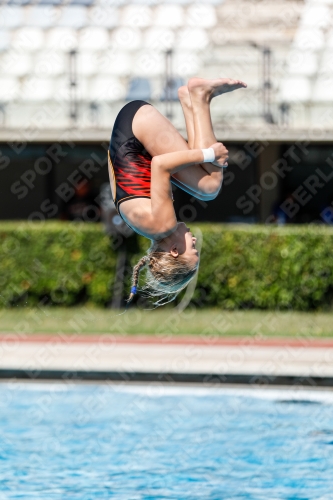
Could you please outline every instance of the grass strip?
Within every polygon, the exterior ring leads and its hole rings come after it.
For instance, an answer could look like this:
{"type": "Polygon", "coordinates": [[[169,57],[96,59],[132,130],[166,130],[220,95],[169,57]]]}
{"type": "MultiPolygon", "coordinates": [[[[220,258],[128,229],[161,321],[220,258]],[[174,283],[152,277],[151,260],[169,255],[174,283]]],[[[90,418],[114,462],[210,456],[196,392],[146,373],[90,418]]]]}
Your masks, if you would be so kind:
{"type": "Polygon", "coordinates": [[[92,307],[66,308],[47,307],[42,309],[30,308],[0,309],[0,333],[15,332],[22,334],[54,334],[61,333],[96,334],[107,333],[121,335],[155,335],[160,336],[167,335],[228,336],[285,337],[333,337],[333,313],[309,312],[262,311],[254,310],[227,311],[216,309],[194,309],[190,308],[181,313],[175,309],[167,308],[151,311],[144,311],[134,308],[123,314],[113,310],[109,310],[92,307]]]}

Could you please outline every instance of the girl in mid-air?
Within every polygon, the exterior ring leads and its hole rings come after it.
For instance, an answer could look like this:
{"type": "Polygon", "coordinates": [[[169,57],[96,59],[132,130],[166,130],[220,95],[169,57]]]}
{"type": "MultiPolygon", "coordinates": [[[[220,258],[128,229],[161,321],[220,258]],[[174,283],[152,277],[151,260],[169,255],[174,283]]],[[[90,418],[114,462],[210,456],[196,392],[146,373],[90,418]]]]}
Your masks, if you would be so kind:
{"type": "Polygon", "coordinates": [[[151,240],[151,245],[147,255],[141,258],[133,269],[131,293],[128,300],[131,301],[137,291],[139,273],[142,268],[147,267],[147,287],[150,296],[163,296],[169,302],[187,285],[197,272],[199,261],[199,255],[196,249],[196,239],[184,223],[177,221],[174,209],[171,182],[198,199],[207,201],[216,198],[221,188],[223,179],[223,168],[227,166],[228,152],[224,145],[216,140],[212,126],[210,111],[210,103],[213,97],[247,86],[242,81],[224,78],[211,80],[192,78],[187,85],[178,88],[178,94],[185,118],[188,142],[181,136],[171,122],[149,103],[138,100],[130,102],[121,109],[114,123],[108,156],[112,196],[119,214],[133,230],[151,240]]]}

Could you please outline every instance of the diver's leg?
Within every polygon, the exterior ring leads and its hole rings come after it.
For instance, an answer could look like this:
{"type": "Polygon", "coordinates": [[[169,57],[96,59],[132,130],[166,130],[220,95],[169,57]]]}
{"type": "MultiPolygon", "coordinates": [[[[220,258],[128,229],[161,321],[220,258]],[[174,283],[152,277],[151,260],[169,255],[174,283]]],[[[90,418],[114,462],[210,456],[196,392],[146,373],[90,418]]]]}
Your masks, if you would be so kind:
{"type": "MultiPolygon", "coordinates": [[[[176,179],[176,183],[179,187],[191,185],[193,177],[194,168],[200,171],[205,170],[210,177],[206,184],[209,188],[209,193],[206,193],[205,200],[210,200],[216,197],[221,187],[223,179],[223,175],[221,167],[217,167],[213,165],[204,163],[191,166],[173,175],[173,179],[176,179]]],[[[178,95],[184,115],[188,139],[188,144],[191,150],[197,148],[199,149],[206,148],[200,136],[196,138],[192,104],[190,94],[187,86],[183,86],[178,89],[178,95]]],[[[214,135],[214,139],[210,144],[217,142],[214,135]]]]}
{"type": "Polygon", "coordinates": [[[238,80],[233,80],[228,78],[224,78],[212,80],[207,80],[199,78],[191,78],[188,83],[188,87],[191,100],[194,126],[194,134],[195,138],[194,143],[194,148],[207,148],[216,141],[212,125],[210,110],[210,103],[213,97],[241,88],[247,87],[245,83],[238,80]]]}
{"type": "MultiPolygon", "coordinates": [[[[183,110],[187,130],[189,147],[193,149],[197,149],[207,148],[217,142],[213,129],[210,110],[210,103],[212,98],[216,96],[246,86],[241,81],[228,79],[206,80],[197,78],[189,79],[188,86],[179,87],[178,94],[183,110]]],[[[209,186],[210,191],[209,200],[216,196],[219,192],[221,188],[223,180],[223,172],[222,168],[211,163],[204,163],[179,172],[174,177],[179,181],[186,185],[190,184],[192,173],[194,168],[203,169],[210,175],[209,186]]]]}
{"type": "Polygon", "coordinates": [[[193,115],[191,99],[189,93],[189,91],[186,85],[179,87],[178,90],[178,95],[180,103],[181,104],[185,120],[188,141],[188,145],[190,149],[194,149],[195,133],[193,115]]]}
{"type": "MultiPolygon", "coordinates": [[[[195,124],[193,112],[193,108],[188,86],[183,86],[178,89],[178,94],[184,114],[187,130],[189,147],[192,149],[202,149],[208,147],[217,142],[216,138],[214,134],[210,114],[210,107],[205,106],[203,102],[204,107],[203,114],[209,116],[205,116],[206,124],[207,124],[206,128],[198,128],[197,124],[195,124]],[[201,133],[205,130],[205,136],[201,133]],[[209,146],[207,144],[209,139],[209,146]],[[198,131],[196,134],[196,128],[198,131]]],[[[223,179],[223,173],[222,168],[210,163],[202,163],[204,164],[197,165],[196,168],[203,169],[212,177],[210,184],[216,185],[214,190],[217,195],[220,190],[223,179]]],[[[184,170],[176,174],[177,179],[185,184],[189,182],[191,173],[185,169],[184,170]]],[[[200,105],[200,101],[196,100],[196,106],[200,105]]]]}
{"type": "MultiPolygon", "coordinates": [[[[184,112],[189,140],[189,145],[166,117],[162,115],[153,106],[142,106],[134,117],[132,127],[136,136],[152,156],[191,148],[206,148],[217,142],[213,130],[210,112],[210,102],[212,98],[223,93],[229,92],[247,86],[242,81],[227,79],[206,80],[197,78],[191,78],[188,83],[189,97],[183,88],[180,92],[181,102],[184,112]]],[[[198,165],[191,165],[173,176],[178,181],[177,185],[191,194],[201,199],[214,199],[220,190],[223,178],[222,168],[210,163],[206,163],[198,165]]]]}
{"type": "MultiPolygon", "coordinates": [[[[151,156],[155,156],[167,153],[191,149],[185,140],[169,120],[165,117],[155,108],[149,105],[145,105],[138,110],[134,117],[132,125],[133,133],[142,144],[151,156]]],[[[188,167],[174,176],[177,186],[194,196],[200,199],[206,200],[211,199],[215,192],[215,182],[207,171],[196,164],[188,167]]]]}

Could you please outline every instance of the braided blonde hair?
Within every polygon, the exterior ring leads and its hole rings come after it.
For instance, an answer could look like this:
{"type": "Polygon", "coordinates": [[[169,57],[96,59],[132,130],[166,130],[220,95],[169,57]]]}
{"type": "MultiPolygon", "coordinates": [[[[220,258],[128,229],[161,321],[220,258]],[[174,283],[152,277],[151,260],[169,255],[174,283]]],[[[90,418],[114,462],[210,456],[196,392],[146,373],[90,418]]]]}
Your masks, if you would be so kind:
{"type": "Polygon", "coordinates": [[[140,271],[147,266],[147,277],[146,284],[141,290],[145,296],[152,297],[162,297],[153,304],[157,306],[165,304],[174,300],[180,291],[184,289],[195,275],[198,268],[197,264],[190,264],[186,258],[181,255],[175,258],[169,253],[158,247],[149,250],[148,254],[140,259],[138,263],[134,266],[132,276],[132,288],[128,300],[128,304],[133,300],[139,279],[140,271]]]}

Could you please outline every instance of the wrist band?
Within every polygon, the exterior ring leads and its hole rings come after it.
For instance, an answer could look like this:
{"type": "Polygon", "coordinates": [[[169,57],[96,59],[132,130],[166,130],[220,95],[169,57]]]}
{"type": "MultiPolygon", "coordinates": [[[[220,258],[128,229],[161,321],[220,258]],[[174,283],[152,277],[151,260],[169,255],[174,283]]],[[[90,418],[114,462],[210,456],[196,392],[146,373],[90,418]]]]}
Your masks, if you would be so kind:
{"type": "Polygon", "coordinates": [[[213,148],[209,148],[207,149],[203,149],[201,150],[203,154],[204,158],[203,162],[213,162],[215,159],[215,153],[213,148]]]}

